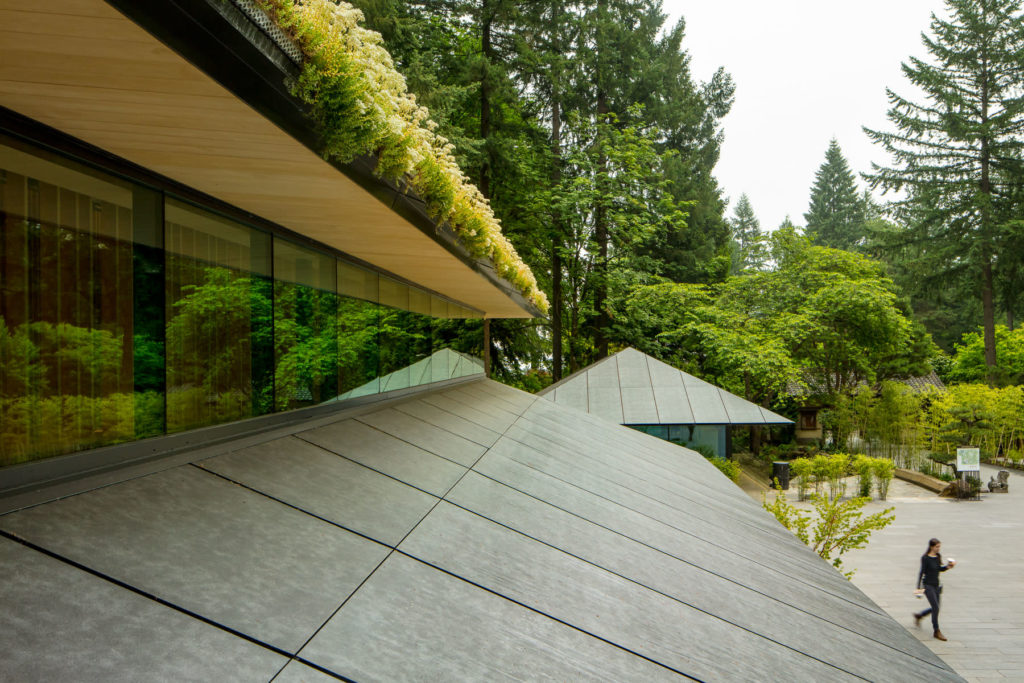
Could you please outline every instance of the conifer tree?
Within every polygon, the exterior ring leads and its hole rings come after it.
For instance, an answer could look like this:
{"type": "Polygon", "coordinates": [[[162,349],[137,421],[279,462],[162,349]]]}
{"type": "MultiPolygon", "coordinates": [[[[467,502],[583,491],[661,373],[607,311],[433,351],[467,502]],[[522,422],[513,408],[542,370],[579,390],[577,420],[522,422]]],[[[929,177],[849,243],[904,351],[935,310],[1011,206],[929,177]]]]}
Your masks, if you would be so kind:
{"type": "Polygon", "coordinates": [[[982,303],[986,365],[994,371],[996,364],[994,307],[996,256],[1004,249],[1006,203],[1015,193],[1007,181],[1015,176],[1024,143],[1024,24],[1021,0],[947,0],[949,20],[941,20],[932,14],[931,34],[922,37],[932,61],[913,58],[902,66],[905,76],[924,93],[924,102],[915,102],[888,91],[891,107],[887,115],[896,128],[892,133],[865,129],[870,138],[891,154],[896,163],[891,167],[876,166],[868,177],[873,188],[905,191],[905,197],[896,203],[898,218],[910,227],[905,239],[915,247],[922,280],[945,288],[954,276],[972,284],[982,303]]]}
{"type": "Polygon", "coordinates": [[[816,174],[815,181],[811,191],[809,212],[804,215],[808,234],[817,245],[846,250],[854,250],[864,237],[864,206],[858,194],[854,176],[838,144],[833,137],[826,152],[825,159],[816,174]]]}
{"type": "Polygon", "coordinates": [[[733,236],[738,248],[738,266],[740,270],[759,270],[764,267],[766,258],[765,234],[761,230],[759,221],[755,215],[748,196],[744,193],[740,196],[734,209],[734,214],[730,221],[733,236]]]}

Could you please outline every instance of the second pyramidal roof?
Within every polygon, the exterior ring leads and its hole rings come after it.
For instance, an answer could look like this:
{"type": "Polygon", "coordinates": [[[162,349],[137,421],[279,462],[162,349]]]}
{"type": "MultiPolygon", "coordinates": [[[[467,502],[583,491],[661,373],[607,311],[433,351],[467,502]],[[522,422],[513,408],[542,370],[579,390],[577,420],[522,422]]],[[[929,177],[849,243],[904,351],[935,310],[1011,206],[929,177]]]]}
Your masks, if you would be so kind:
{"type": "Polygon", "coordinates": [[[751,425],[792,424],[790,420],[632,348],[627,348],[572,375],[540,392],[541,396],[559,405],[579,409],[620,424],[684,424],[751,425]]]}

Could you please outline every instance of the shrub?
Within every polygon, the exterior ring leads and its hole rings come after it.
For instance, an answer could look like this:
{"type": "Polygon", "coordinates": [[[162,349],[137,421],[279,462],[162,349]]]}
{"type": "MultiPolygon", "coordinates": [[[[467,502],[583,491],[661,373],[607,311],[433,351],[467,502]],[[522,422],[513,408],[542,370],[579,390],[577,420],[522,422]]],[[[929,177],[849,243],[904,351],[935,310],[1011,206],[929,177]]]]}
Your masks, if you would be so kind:
{"type": "Polygon", "coordinates": [[[455,163],[453,144],[435,132],[436,124],[429,120],[429,112],[408,92],[405,78],[396,70],[379,34],[362,27],[363,13],[349,3],[326,0],[256,0],[259,6],[277,26],[290,35],[303,54],[303,66],[291,93],[310,106],[311,117],[317,125],[322,140],[324,157],[347,163],[365,154],[377,158],[376,174],[412,189],[425,203],[427,213],[439,223],[447,223],[473,257],[491,259],[498,274],[516,287],[536,307],[545,313],[549,305],[534,276],[504,236],[488,202],[455,163]]]}
{"type": "Polygon", "coordinates": [[[813,474],[813,463],[811,459],[807,458],[797,458],[791,462],[790,468],[791,474],[797,485],[798,495],[798,499],[802,501],[807,499],[807,493],[813,474]]]}
{"type": "Polygon", "coordinates": [[[823,454],[815,455],[811,461],[812,474],[814,479],[816,495],[823,495],[824,482],[828,482],[828,495],[833,500],[840,497],[844,494],[845,485],[842,479],[846,476],[850,457],[843,453],[836,453],[831,455],[823,454]]]}
{"type": "MultiPolygon", "coordinates": [[[[864,497],[858,497],[843,501],[816,495],[812,496],[814,511],[813,539],[811,535],[812,512],[800,510],[786,501],[780,490],[772,503],[768,503],[765,496],[762,506],[774,515],[781,524],[791,531],[804,543],[812,548],[820,557],[831,562],[836,569],[842,572],[841,556],[848,551],[865,547],[873,530],[883,529],[894,521],[894,508],[889,508],[864,518],[862,509],[869,499],[864,497]]],[[[854,575],[852,571],[842,573],[848,579],[854,575]]]]}
{"type": "Polygon", "coordinates": [[[709,458],[707,459],[733,482],[738,482],[740,474],[740,468],[738,464],[730,460],[718,456],[709,458]]]}
{"type": "Polygon", "coordinates": [[[826,467],[826,471],[829,488],[829,497],[833,500],[842,497],[845,492],[845,485],[844,478],[847,474],[850,460],[849,456],[844,453],[835,453],[828,457],[828,463],[826,467]]]}
{"type": "Polygon", "coordinates": [[[829,456],[825,454],[817,454],[811,459],[812,465],[812,474],[815,487],[815,495],[821,495],[823,491],[823,484],[828,480],[829,470],[829,456]]]}
{"type": "Polygon", "coordinates": [[[890,460],[886,458],[874,458],[873,467],[876,478],[877,488],[880,500],[885,501],[887,498],[888,489],[895,472],[895,464],[890,460]]]}
{"type": "Polygon", "coordinates": [[[854,471],[858,477],[858,496],[870,498],[873,486],[874,470],[873,464],[874,459],[864,455],[856,455],[852,461],[852,466],[854,471]]]}
{"type": "Polygon", "coordinates": [[[689,446],[689,448],[701,454],[733,482],[738,482],[740,474],[740,466],[735,462],[716,455],[714,450],[709,446],[702,444],[689,446]]]}

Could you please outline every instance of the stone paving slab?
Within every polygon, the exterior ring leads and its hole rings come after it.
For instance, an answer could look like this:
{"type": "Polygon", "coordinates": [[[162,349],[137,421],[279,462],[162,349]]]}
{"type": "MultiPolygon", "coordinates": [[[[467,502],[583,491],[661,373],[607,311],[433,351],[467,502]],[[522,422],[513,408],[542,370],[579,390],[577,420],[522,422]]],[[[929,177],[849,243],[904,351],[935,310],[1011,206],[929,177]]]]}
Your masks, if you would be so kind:
{"type": "MultiPolygon", "coordinates": [[[[1019,570],[1024,562],[1024,473],[1010,469],[1009,494],[983,493],[980,501],[960,501],[944,499],[931,492],[904,481],[893,480],[887,502],[873,501],[866,507],[867,514],[894,506],[897,519],[890,527],[873,534],[868,547],[844,557],[845,568],[857,570],[852,582],[968,681],[1015,680],[1024,681],[1024,574],[1019,570]],[[930,537],[938,537],[943,543],[943,558],[955,557],[959,565],[941,576],[944,588],[939,625],[949,640],[944,642],[933,639],[927,617],[916,630],[910,615],[927,605],[913,596],[915,574],[930,537]]],[[[1001,468],[982,465],[982,479],[984,483],[1001,468]]],[[[749,486],[742,487],[754,498],[759,499],[761,494],[749,486]]],[[[789,490],[788,497],[795,501],[795,490],[789,490]]]]}

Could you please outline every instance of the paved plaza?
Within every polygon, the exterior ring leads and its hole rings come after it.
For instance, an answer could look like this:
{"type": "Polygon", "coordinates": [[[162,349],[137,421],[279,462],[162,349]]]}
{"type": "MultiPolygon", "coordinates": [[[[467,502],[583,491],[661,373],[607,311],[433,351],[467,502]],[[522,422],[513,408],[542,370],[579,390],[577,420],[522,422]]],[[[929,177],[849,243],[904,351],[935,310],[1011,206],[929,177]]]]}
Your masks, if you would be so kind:
{"type": "MultiPolygon", "coordinates": [[[[865,509],[874,513],[889,505],[895,507],[896,521],[884,530],[874,533],[867,548],[853,552],[844,558],[845,569],[857,569],[852,582],[969,681],[1024,680],[1024,494],[1024,473],[1011,470],[1009,494],[982,494],[981,501],[958,501],[940,498],[936,494],[903,481],[893,480],[888,502],[873,501],[865,509]],[[914,628],[911,614],[928,606],[926,602],[913,596],[916,571],[930,537],[941,539],[944,559],[955,558],[958,566],[942,575],[943,593],[940,626],[948,642],[935,640],[927,617],[919,630],[914,628]]],[[[740,485],[755,498],[762,496],[747,478],[740,485]]],[[[985,483],[999,469],[983,465],[982,478],[985,483]]],[[[789,490],[790,500],[795,499],[795,491],[789,490]]]]}

